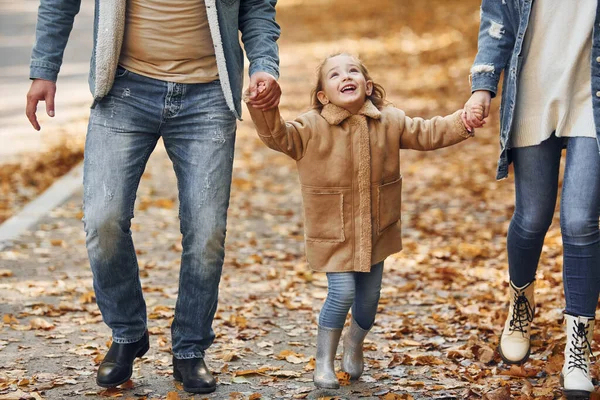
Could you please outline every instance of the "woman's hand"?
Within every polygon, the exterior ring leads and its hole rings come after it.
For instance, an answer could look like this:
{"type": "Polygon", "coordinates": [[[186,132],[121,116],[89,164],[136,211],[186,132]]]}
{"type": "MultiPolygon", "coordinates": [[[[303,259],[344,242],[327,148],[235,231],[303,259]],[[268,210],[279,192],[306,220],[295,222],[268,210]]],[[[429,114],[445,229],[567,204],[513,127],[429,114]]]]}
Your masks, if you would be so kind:
{"type": "Polygon", "coordinates": [[[485,124],[485,120],[489,115],[491,99],[491,93],[486,90],[480,90],[474,92],[465,104],[463,112],[461,116],[466,128],[471,131],[472,129],[481,127],[485,124]]]}

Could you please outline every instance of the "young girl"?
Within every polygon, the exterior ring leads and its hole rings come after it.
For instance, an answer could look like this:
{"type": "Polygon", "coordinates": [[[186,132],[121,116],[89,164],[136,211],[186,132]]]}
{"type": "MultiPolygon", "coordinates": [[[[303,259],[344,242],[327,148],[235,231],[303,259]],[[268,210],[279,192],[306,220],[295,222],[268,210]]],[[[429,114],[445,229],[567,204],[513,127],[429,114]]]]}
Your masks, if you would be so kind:
{"type": "Polygon", "coordinates": [[[561,380],[565,397],[569,399],[588,399],[595,388],[590,373],[591,344],[594,334],[595,316],[600,290],[600,231],[598,222],[600,215],[600,67],[600,9],[598,0],[581,0],[576,2],[516,0],[508,2],[482,0],[478,52],[472,70],[472,96],[465,105],[468,124],[475,127],[483,120],[479,115],[470,115],[470,107],[484,108],[484,117],[488,116],[490,101],[496,95],[500,74],[504,68],[500,138],[501,149],[497,178],[502,179],[508,175],[508,165],[512,161],[514,166],[516,203],[507,238],[510,306],[498,349],[505,362],[512,364],[523,364],[530,356],[530,332],[535,311],[534,282],[545,236],[553,218],[557,197],[562,148],[566,146],[566,159],[560,205],[560,219],[563,253],[563,281],[565,298],[566,342],[561,380]]]}
{"type": "Polygon", "coordinates": [[[285,153],[296,160],[302,188],[307,259],[313,270],[327,273],[328,295],[319,317],[314,384],[322,388],[339,388],[339,383],[334,370],[334,361],[338,344],[348,311],[352,307],[352,322],[344,338],[342,368],[353,379],[358,379],[363,371],[363,341],[374,323],[380,292],[384,259],[402,249],[400,216],[401,200],[400,149],[432,150],[456,144],[471,136],[461,120],[461,110],[447,117],[436,117],[430,120],[408,118],[404,112],[385,103],[385,92],[381,86],[373,82],[364,65],[353,55],[339,54],[329,57],[319,66],[317,84],[313,92],[313,109],[290,122],[284,122],[276,108],[264,112],[247,105],[261,140],[272,149],[285,153]]]}

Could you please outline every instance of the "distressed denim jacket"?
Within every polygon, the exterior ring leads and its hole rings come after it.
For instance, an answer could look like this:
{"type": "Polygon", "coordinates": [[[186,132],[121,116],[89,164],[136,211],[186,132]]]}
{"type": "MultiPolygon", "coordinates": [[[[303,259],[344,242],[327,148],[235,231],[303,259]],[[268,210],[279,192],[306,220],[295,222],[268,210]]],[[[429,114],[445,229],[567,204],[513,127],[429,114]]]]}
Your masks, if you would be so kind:
{"type": "MultiPolygon", "coordinates": [[[[276,78],[279,78],[279,62],[277,41],[280,34],[280,28],[275,19],[275,10],[276,0],[205,0],[208,21],[213,42],[220,81],[228,106],[238,119],[241,115],[241,104],[244,64],[244,57],[238,36],[241,31],[245,51],[250,62],[249,71],[250,75],[258,71],[268,72],[276,78]]],[[[62,62],[63,54],[72,28],[75,15],[79,12],[81,0],[42,0],[39,7],[35,41],[30,66],[30,77],[56,81],[62,62]]],[[[94,41],[89,78],[90,89],[96,102],[105,96],[111,89],[118,63],[125,27],[126,0],[95,0],[94,41]]]]}
{"type": "MultiPolygon", "coordinates": [[[[504,71],[504,75],[500,116],[500,142],[501,150],[497,172],[497,179],[502,179],[508,177],[508,167],[511,161],[510,150],[506,148],[510,138],[522,59],[521,53],[523,42],[529,21],[533,0],[483,0],[481,7],[481,18],[478,42],[478,51],[471,72],[472,91],[481,90],[489,90],[492,94],[492,98],[496,95],[501,72],[504,71]]],[[[600,21],[600,0],[596,13],[594,26],[591,56],[591,88],[592,100],[598,146],[600,151],[600,21]]]]}

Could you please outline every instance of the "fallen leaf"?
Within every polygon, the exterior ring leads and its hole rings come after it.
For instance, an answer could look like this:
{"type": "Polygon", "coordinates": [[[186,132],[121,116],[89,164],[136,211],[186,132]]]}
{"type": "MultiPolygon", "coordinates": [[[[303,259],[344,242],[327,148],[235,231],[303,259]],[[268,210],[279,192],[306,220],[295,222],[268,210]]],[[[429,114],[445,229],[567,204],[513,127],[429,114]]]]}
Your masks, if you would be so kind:
{"type": "Polygon", "coordinates": [[[55,326],[53,323],[49,322],[42,318],[32,318],[30,322],[30,326],[32,329],[45,330],[50,330],[55,328],[55,326]]]}

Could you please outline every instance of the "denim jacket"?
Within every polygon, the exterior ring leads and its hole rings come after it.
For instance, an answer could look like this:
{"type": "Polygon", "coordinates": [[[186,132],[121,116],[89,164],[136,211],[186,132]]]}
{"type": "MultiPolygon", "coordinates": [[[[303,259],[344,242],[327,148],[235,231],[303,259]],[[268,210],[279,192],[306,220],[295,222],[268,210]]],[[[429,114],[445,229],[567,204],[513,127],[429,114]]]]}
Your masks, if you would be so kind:
{"type": "MultiPolygon", "coordinates": [[[[250,62],[249,71],[250,75],[258,71],[268,72],[276,78],[279,78],[279,62],[277,41],[280,34],[280,28],[275,19],[275,10],[276,0],[205,0],[208,21],[213,41],[220,82],[229,108],[239,119],[241,115],[241,104],[244,64],[244,57],[238,36],[240,31],[246,53],[250,62]]],[[[75,15],[79,12],[81,0],[41,0],[38,13],[36,32],[36,39],[33,49],[30,67],[30,77],[56,81],[62,62],[63,54],[72,28],[75,15]]],[[[89,84],[95,102],[104,97],[111,89],[118,63],[125,27],[126,0],[95,0],[94,37],[94,46],[91,58],[89,84]]]]}
{"type": "MultiPolygon", "coordinates": [[[[508,177],[508,167],[511,161],[510,150],[506,148],[510,138],[522,59],[521,53],[523,42],[529,21],[533,0],[482,0],[481,11],[481,18],[478,42],[478,51],[471,72],[472,91],[481,90],[489,90],[494,98],[496,94],[501,72],[504,71],[504,75],[500,116],[500,142],[501,150],[497,172],[497,179],[502,179],[508,177]]],[[[600,0],[599,0],[595,19],[593,34],[593,42],[591,54],[591,88],[592,100],[598,146],[600,151],[600,31],[600,0]]]]}

